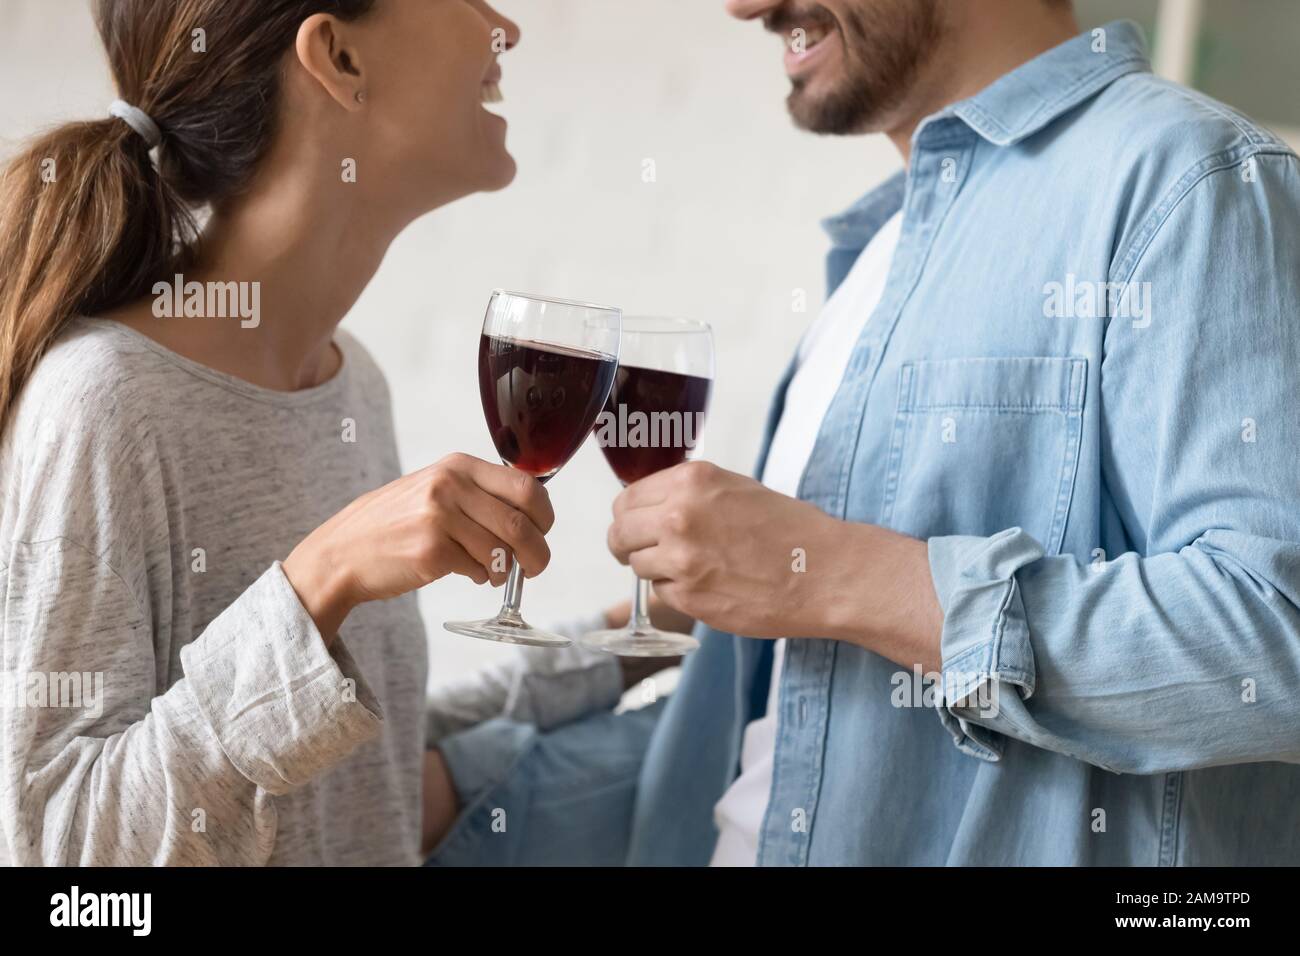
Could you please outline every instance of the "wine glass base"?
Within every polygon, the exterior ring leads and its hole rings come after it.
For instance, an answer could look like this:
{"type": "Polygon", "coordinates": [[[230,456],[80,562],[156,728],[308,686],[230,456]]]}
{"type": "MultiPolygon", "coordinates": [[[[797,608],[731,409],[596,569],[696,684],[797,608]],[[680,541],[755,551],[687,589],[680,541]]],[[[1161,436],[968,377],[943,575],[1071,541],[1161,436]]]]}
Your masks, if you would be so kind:
{"type": "Polygon", "coordinates": [[[656,658],[681,656],[698,649],[700,645],[696,639],[688,635],[649,628],[638,631],[626,627],[618,629],[604,630],[587,633],[581,637],[579,643],[586,648],[603,651],[619,656],[656,658]]]}
{"type": "Polygon", "coordinates": [[[474,622],[445,622],[444,627],[447,631],[464,636],[508,644],[558,648],[571,646],[573,642],[569,639],[559,635],[532,627],[520,619],[517,623],[500,617],[474,622]]]}

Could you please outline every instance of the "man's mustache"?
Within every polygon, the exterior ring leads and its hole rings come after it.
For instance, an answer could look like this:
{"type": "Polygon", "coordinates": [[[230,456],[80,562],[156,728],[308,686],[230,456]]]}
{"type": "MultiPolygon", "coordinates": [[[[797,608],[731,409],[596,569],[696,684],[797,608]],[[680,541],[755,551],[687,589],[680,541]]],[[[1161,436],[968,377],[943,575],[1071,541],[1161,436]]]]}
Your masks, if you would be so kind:
{"type": "Polygon", "coordinates": [[[816,4],[798,8],[792,4],[786,4],[763,17],[763,26],[770,32],[787,35],[798,27],[812,25],[822,27],[828,31],[839,29],[838,21],[826,8],[816,4]]]}

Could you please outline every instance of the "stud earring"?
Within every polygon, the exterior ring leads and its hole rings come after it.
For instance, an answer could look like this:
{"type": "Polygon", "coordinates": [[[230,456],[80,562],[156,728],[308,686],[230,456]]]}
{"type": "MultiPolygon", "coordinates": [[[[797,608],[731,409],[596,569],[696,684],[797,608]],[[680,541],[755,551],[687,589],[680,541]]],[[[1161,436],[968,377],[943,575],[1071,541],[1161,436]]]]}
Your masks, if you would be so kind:
{"type": "Polygon", "coordinates": [[[367,97],[365,91],[357,91],[355,95],[355,99],[357,103],[361,104],[366,102],[367,97]]]}

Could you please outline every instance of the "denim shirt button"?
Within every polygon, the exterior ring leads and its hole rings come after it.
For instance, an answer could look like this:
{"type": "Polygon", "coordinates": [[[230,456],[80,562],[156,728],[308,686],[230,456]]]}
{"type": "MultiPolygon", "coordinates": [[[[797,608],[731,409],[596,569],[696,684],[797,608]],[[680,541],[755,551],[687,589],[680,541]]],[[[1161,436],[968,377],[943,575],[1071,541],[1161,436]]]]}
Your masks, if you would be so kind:
{"type": "Polygon", "coordinates": [[[808,709],[807,698],[803,696],[800,696],[798,704],[798,726],[803,727],[806,722],[808,709]]]}

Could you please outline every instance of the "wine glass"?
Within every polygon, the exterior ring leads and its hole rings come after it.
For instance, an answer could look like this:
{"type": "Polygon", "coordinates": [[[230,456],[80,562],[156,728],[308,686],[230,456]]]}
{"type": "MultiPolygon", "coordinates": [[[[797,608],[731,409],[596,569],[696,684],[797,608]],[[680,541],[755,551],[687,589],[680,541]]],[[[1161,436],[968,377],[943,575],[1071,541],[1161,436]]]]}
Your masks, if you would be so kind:
{"type": "MultiPolygon", "coordinates": [[[[608,400],[596,426],[595,435],[611,468],[624,485],[684,462],[696,444],[712,388],[714,372],[713,333],[707,324],[679,318],[626,317],[623,322],[619,364],[608,400]]],[[[700,643],[691,636],[658,630],[648,619],[650,582],[637,578],[628,626],[589,633],[580,638],[583,646],[629,657],[675,657],[697,649],[700,643]]]]}
{"type": "MultiPolygon", "coordinates": [[[[478,355],[480,390],[484,414],[495,446],[502,461],[547,483],[584,442],[608,397],[617,368],[622,312],[617,308],[497,290],[492,293],[483,326],[478,355]]],[[[516,560],[508,575],[503,606],[494,618],[472,622],[446,622],[443,627],[457,634],[505,643],[552,647],[570,646],[570,639],[529,626],[520,613],[523,571],[516,560]]]]}

